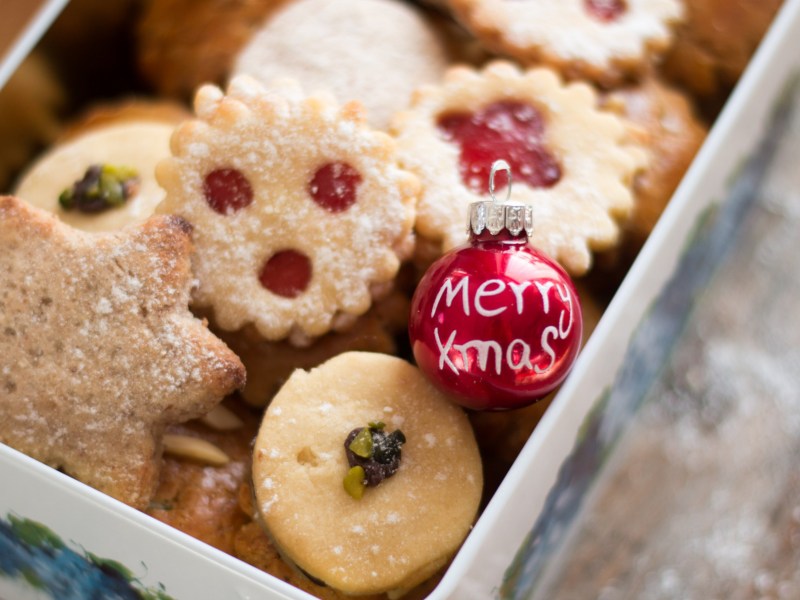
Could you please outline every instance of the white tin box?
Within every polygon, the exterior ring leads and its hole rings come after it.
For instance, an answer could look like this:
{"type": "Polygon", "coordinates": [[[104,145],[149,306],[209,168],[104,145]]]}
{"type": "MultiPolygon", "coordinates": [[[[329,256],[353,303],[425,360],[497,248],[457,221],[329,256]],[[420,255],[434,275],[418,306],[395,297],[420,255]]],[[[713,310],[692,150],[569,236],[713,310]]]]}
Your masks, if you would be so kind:
{"type": "MultiPolygon", "coordinates": [[[[656,346],[638,347],[649,328],[658,327],[651,317],[668,295],[676,269],[694,268],[690,255],[714,220],[737,209],[729,208],[732,184],[769,129],[777,104],[800,72],[800,0],[787,0],[670,204],[585,348],[572,372],[430,598],[478,599],[496,597],[521,598],[533,594],[548,557],[558,550],[564,533],[547,524],[558,515],[560,529],[569,528],[571,515],[564,516],[564,504],[578,503],[604,462],[596,460],[577,482],[558,475],[569,470],[570,456],[585,448],[590,435],[597,455],[612,447],[645,391],[627,387],[615,397],[628,376],[631,357],[637,356],[637,368],[656,370],[665,356],[656,346]]],[[[48,576],[72,578],[73,598],[82,598],[81,569],[117,570],[143,598],[212,599],[228,598],[311,598],[308,594],[122,504],[7,447],[0,445],[0,565],[19,574],[8,578],[0,567],[0,598],[44,598],[32,576],[25,576],[24,560],[37,560],[37,556],[17,557],[3,543],[3,534],[22,536],[40,550],[58,550],[61,560],[48,576]]],[[[62,7],[63,1],[48,1],[0,65],[0,86],[62,7]]],[[[670,302],[690,302],[691,293],[668,296],[670,302]]]]}

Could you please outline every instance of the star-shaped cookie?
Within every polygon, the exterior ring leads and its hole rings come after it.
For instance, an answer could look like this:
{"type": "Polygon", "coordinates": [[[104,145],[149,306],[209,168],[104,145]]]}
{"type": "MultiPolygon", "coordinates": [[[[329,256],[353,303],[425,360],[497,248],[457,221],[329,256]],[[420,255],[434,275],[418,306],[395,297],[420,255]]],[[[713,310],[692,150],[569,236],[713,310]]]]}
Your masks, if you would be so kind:
{"type": "Polygon", "coordinates": [[[66,473],[134,507],[145,508],[156,485],[162,449],[161,439],[165,426],[201,415],[244,382],[244,369],[238,358],[187,310],[193,277],[190,269],[191,227],[179,217],[157,216],[140,226],[113,233],[87,234],[60,223],[56,218],[13,197],[0,197],[0,441],[66,473]]]}

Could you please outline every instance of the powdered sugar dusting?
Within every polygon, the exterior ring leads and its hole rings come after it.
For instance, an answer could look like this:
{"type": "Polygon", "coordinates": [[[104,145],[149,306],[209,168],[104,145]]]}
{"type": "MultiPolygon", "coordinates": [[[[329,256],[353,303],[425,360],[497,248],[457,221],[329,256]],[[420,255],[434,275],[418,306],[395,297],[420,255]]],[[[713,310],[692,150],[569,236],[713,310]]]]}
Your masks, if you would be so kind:
{"type": "Polygon", "coordinates": [[[273,17],[261,30],[254,35],[238,57],[234,72],[252,75],[267,83],[281,76],[297,77],[308,90],[329,90],[341,101],[359,100],[367,107],[370,121],[380,128],[385,128],[393,114],[406,105],[414,89],[422,84],[438,80],[448,63],[446,48],[434,30],[420,13],[412,6],[386,0],[302,0],[292,3],[273,17]]]}
{"type": "Polygon", "coordinates": [[[215,378],[230,390],[235,362],[229,353],[188,311],[190,277],[185,232],[172,221],[155,223],[115,234],[80,234],[49,221],[41,226],[31,225],[45,217],[12,207],[7,200],[0,207],[0,254],[2,281],[0,300],[0,331],[0,360],[7,394],[0,397],[0,403],[11,402],[4,414],[17,415],[0,428],[0,439],[37,458],[66,470],[87,473],[87,483],[137,505],[142,500],[137,496],[150,482],[137,481],[143,463],[154,460],[153,437],[161,425],[202,415],[218,401],[226,390],[210,391],[215,378]],[[105,456],[125,457],[108,465],[105,456]]]}
{"type": "Polygon", "coordinates": [[[174,156],[163,163],[158,179],[168,192],[158,211],[181,215],[195,226],[196,255],[193,266],[200,284],[193,297],[198,305],[213,307],[217,325],[233,331],[251,322],[268,339],[308,339],[328,332],[339,314],[360,315],[371,306],[371,286],[393,280],[400,265],[397,250],[412,233],[414,179],[397,168],[391,159],[392,140],[339,113],[337,107],[316,99],[286,98],[280,89],[267,89],[248,79],[246,95],[240,82],[232,81],[227,98],[235,99],[241,107],[236,111],[208,114],[207,128],[184,127],[174,139],[174,156]],[[307,188],[318,167],[331,162],[346,162],[360,174],[361,182],[356,189],[356,202],[345,211],[333,213],[313,201],[307,188]],[[302,294],[292,297],[276,295],[264,287],[257,277],[267,259],[277,252],[290,249],[307,257],[311,263],[311,278],[302,294]],[[204,175],[220,167],[237,169],[253,188],[253,203],[231,215],[214,213],[203,197],[204,175]],[[204,158],[187,150],[195,143],[207,144],[211,150],[204,158]]]}

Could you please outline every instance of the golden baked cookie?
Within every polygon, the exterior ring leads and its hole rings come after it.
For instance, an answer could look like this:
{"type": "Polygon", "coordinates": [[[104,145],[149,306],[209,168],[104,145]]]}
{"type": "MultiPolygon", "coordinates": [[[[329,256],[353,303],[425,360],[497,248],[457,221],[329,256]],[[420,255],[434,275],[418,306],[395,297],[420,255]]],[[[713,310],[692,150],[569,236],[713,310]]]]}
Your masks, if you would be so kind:
{"type": "Polygon", "coordinates": [[[303,341],[328,333],[340,318],[351,318],[367,311],[375,294],[389,286],[397,274],[401,260],[410,254],[413,244],[411,233],[418,182],[415,177],[396,166],[393,139],[367,127],[357,104],[338,105],[327,95],[306,96],[290,81],[268,89],[249,76],[235,77],[225,94],[213,85],[200,88],[195,103],[197,118],[181,124],[172,139],[172,155],[159,164],[155,175],[167,193],[157,212],[180,215],[193,224],[197,251],[193,265],[198,282],[193,301],[201,309],[212,309],[216,326],[231,332],[251,324],[265,339],[303,341]]]}
{"type": "Polygon", "coordinates": [[[466,241],[466,209],[471,202],[487,198],[490,167],[496,159],[507,159],[513,171],[513,200],[533,206],[534,228],[531,243],[561,263],[574,276],[589,270],[592,252],[615,245],[619,234],[619,221],[625,220],[633,207],[632,179],[643,162],[642,150],[628,144],[629,138],[619,117],[596,109],[597,95],[584,83],[563,84],[555,72],[542,68],[523,71],[506,62],[496,61],[480,71],[464,67],[452,68],[441,85],[422,87],[415,96],[411,108],[399,114],[392,127],[398,142],[398,154],[401,165],[419,176],[423,186],[415,227],[419,236],[440,244],[445,251],[466,241]]]}
{"type": "Polygon", "coordinates": [[[137,96],[131,96],[118,101],[94,103],[73,120],[65,125],[58,139],[59,143],[75,138],[90,130],[115,123],[151,121],[170,124],[175,126],[192,116],[191,111],[181,103],[166,99],[137,96]]]}
{"type": "Polygon", "coordinates": [[[143,222],[151,216],[165,194],[155,178],[156,163],[169,156],[169,141],[175,127],[174,123],[135,119],[98,124],[53,146],[31,164],[20,178],[14,191],[16,195],[32,205],[55,214],[61,220],[76,228],[91,232],[112,231],[143,222]],[[75,190],[76,184],[84,191],[80,198],[68,203],[61,198],[65,191],[69,193],[75,190]],[[113,180],[105,197],[100,181],[104,168],[113,180]],[[125,188],[125,181],[133,183],[125,188]]]}
{"type": "Polygon", "coordinates": [[[0,441],[21,451],[137,508],[145,508],[156,486],[165,426],[204,414],[230,392],[244,384],[244,369],[237,357],[187,310],[192,277],[190,269],[191,227],[179,217],[157,217],[136,228],[111,234],[87,234],[61,224],[56,218],[13,197],[1,197],[0,206],[0,441]]]}
{"type": "Polygon", "coordinates": [[[707,133],[707,127],[696,115],[694,106],[687,95],[651,75],[635,86],[625,87],[610,93],[601,98],[601,105],[616,112],[632,125],[631,134],[637,139],[648,155],[647,166],[637,174],[634,183],[635,208],[624,226],[625,243],[633,253],[637,252],[652,230],[703,142],[707,133]]]}
{"type": "Polygon", "coordinates": [[[677,30],[675,43],[665,58],[662,69],[664,74],[674,82],[686,88],[700,99],[716,104],[716,108],[720,107],[725,96],[738,80],[781,5],[783,0],[685,0],[687,15],[685,21],[677,30]]]}
{"type": "Polygon", "coordinates": [[[183,436],[213,445],[229,459],[223,464],[212,464],[199,458],[173,456],[167,447],[161,470],[158,487],[146,511],[149,515],[229,554],[234,553],[235,539],[242,527],[251,521],[251,515],[242,511],[239,502],[240,487],[250,480],[252,444],[260,422],[260,414],[229,398],[223,405],[241,420],[237,427],[229,429],[213,428],[199,419],[171,426],[166,430],[168,435],[183,436]]]}
{"type": "Polygon", "coordinates": [[[58,137],[61,129],[59,114],[66,103],[66,94],[51,65],[40,52],[34,52],[27,57],[0,90],[0,168],[0,194],[9,192],[13,186],[14,179],[29,160],[58,137]]]}
{"type": "Polygon", "coordinates": [[[272,11],[288,0],[149,0],[145,5],[135,25],[135,58],[141,75],[159,95],[190,101],[201,85],[209,83],[219,85],[225,84],[237,54],[272,11]]]}
{"type": "Polygon", "coordinates": [[[681,0],[536,0],[520,1],[498,0],[447,0],[456,17],[488,47],[530,65],[545,64],[557,69],[568,79],[589,79],[605,86],[612,86],[640,73],[649,62],[668,48],[672,38],[671,28],[682,17],[683,7],[681,0]]]}
{"type": "Polygon", "coordinates": [[[380,354],[350,352],[338,356],[309,372],[296,370],[267,409],[254,448],[253,480],[259,516],[281,552],[311,576],[340,591],[355,595],[409,589],[438,571],[455,552],[471,527],[481,498],[482,476],[480,457],[466,413],[439,393],[417,368],[399,358],[380,354]],[[346,451],[363,435],[371,435],[370,451],[357,450],[367,463],[350,464],[346,451]],[[380,430],[383,441],[378,442],[374,430],[380,430]],[[385,476],[390,475],[375,485],[374,477],[385,476]],[[361,489],[363,477],[371,484],[361,489]]]}
{"type": "Polygon", "coordinates": [[[295,0],[276,11],[248,41],[237,56],[232,74],[248,74],[265,83],[281,77],[293,77],[308,91],[328,90],[340,101],[358,100],[366,107],[368,122],[380,129],[386,129],[393,114],[408,105],[411,94],[420,84],[437,82],[448,65],[447,49],[443,39],[421,10],[411,4],[394,0],[295,0]]]}
{"type": "Polygon", "coordinates": [[[265,340],[255,331],[248,327],[232,333],[217,329],[216,333],[241,359],[247,371],[247,384],[241,392],[242,397],[252,406],[266,406],[295,369],[310,369],[341,353],[348,351],[363,351],[393,354],[398,350],[394,335],[399,332],[398,322],[402,322],[402,328],[407,327],[409,300],[394,291],[391,295],[378,301],[365,315],[358,318],[352,326],[344,331],[331,332],[315,340],[309,346],[297,347],[286,341],[273,342],[265,340]]]}

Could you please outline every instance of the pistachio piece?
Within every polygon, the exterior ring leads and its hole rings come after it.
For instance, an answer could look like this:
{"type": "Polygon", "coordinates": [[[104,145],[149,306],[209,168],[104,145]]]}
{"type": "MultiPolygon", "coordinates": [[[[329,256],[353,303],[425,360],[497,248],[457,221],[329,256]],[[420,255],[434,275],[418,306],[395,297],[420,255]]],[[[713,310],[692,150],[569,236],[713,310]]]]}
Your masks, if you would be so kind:
{"type": "Polygon", "coordinates": [[[356,435],[354,439],[349,443],[348,448],[354,454],[363,458],[371,458],[373,451],[373,437],[370,428],[362,428],[356,435]]]}
{"type": "Polygon", "coordinates": [[[343,483],[345,491],[352,497],[357,500],[360,500],[363,496],[364,490],[366,486],[365,481],[365,470],[360,466],[351,467],[344,479],[343,483]]]}
{"type": "Polygon", "coordinates": [[[123,205],[126,201],[137,193],[140,182],[138,174],[134,169],[122,166],[94,164],[88,167],[82,179],[75,182],[72,187],[65,190],[59,195],[59,204],[63,210],[76,210],[87,213],[94,213],[101,212],[110,208],[123,205]]]}

